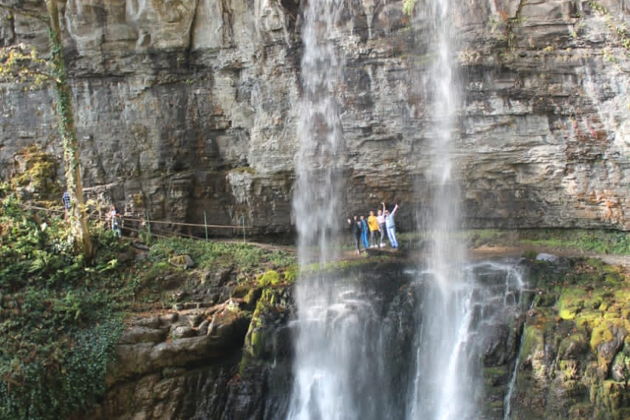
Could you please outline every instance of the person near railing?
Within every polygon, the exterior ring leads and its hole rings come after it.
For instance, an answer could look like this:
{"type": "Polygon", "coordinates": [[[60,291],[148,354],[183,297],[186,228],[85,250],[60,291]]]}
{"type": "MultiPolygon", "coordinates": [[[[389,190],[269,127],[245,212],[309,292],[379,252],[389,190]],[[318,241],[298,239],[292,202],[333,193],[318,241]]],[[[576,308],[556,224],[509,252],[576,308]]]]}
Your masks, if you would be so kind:
{"type": "Polygon", "coordinates": [[[121,223],[120,215],[115,205],[112,205],[108,214],[108,219],[110,223],[111,229],[117,237],[121,238],[122,234],[121,223]]]}

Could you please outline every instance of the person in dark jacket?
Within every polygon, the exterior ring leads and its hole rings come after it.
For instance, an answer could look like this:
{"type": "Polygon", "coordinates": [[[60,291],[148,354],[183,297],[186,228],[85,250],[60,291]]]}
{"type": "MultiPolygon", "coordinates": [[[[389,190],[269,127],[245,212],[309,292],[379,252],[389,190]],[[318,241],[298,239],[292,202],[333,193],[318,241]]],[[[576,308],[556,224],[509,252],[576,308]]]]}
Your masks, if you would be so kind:
{"type": "Polygon", "coordinates": [[[360,246],[361,242],[361,224],[356,215],[353,219],[349,218],[347,220],[354,242],[356,250],[358,256],[361,252],[360,246]]]}

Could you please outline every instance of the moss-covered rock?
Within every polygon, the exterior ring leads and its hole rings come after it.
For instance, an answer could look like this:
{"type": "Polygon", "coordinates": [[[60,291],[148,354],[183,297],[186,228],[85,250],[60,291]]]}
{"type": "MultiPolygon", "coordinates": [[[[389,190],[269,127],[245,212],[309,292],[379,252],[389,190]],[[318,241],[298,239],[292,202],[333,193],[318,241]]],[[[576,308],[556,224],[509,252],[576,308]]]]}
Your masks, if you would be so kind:
{"type": "Polygon", "coordinates": [[[288,318],[291,304],[288,289],[284,287],[266,287],[258,290],[259,295],[245,339],[240,368],[241,374],[245,373],[248,367],[253,364],[263,364],[272,356],[285,355],[290,347],[290,338],[287,327],[278,328],[279,323],[284,325],[288,318]]]}
{"type": "Polygon", "coordinates": [[[269,270],[258,277],[258,285],[262,287],[278,285],[281,281],[281,276],[277,271],[273,270],[269,270]]]}
{"type": "Polygon", "coordinates": [[[599,260],[585,260],[574,260],[566,270],[554,273],[544,272],[554,267],[534,267],[532,281],[539,289],[540,293],[535,302],[537,306],[529,312],[523,331],[520,355],[521,364],[512,400],[512,419],[551,418],[560,418],[569,413],[572,419],[626,419],[630,403],[628,398],[627,379],[628,359],[626,351],[630,326],[628,318],[630,284],[622,269],[606,265],[599,260]],[[551,302],[553,296],[558,296],[553,307],[539,304],[551,302]]]}
{"type": "Polygon", "coordinates": [[[11,180],[11,186],[28,198],[33,198],[39,200],[56,200],[57,204],[61,204],[61,187],[57,179],[58,163],[54,156],[45,152],[37,145],[31,145],[21,150],[14,158],[15,163],[14,174],[11,180]]]}
{"type": "Polygon", "coordinates": [[[299,269],[297,265],[293,265],[285,269],[285,270],[283,274],[284,278],[284,281],[288,283],[295,283],[298,277],[299,269]]]}

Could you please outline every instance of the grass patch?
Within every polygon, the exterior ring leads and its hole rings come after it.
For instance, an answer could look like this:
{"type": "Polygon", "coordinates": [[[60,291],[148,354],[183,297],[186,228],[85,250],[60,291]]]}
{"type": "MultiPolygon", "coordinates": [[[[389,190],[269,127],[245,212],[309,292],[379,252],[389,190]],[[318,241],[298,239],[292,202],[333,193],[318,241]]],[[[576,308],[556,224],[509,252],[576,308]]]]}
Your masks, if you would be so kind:
{"type": "Polygon", "coordinates": [[[157,264],[167,261],[173,256],[188,255],[192,258],[197,266],[202,269],[214,269],[224,267],[238,266],[239,271],[252,273],[258,271],[263,267],[278,269],[295,264],[295,256],[287,252],[279,250],[269,250],[253,245],[244,243],[204,241],[184,238],[170,238],[157,241],[150,249],[149,256],[150,261],[157,264]]]}
{"type": "Polygon", "coordinates": [[[526,245],[549,247],[569,248],[598,253],[623,255],[630,254],[630,233],[616,231],[594,230],[572,230],[550,229],[543,229],[541,230],[529,230],[519,232],[520,242],[526,245]]]}
{"type": "MultiPolygon", "coordinates": [[[[581,251],[605,254],[630,255],[630,233],[618,231],[606,230],[558,229],[532,229],[510,230],[488,229],[468,229],[452,233],[454,240],[464,240],[470,248],[488,246],[553,248],[573,249],[581,251]]],[[[407,232],[399,235],[400,241],[413,248],[426,241],[430,241],[430,235],[422,232],[407,232]]]]}

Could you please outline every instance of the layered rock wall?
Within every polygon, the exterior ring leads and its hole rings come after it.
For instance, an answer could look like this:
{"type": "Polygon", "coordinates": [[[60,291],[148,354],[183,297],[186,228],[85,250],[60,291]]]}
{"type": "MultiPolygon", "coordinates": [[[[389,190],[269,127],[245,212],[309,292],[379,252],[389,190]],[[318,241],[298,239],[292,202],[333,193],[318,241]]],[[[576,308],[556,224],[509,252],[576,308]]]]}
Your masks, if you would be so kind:
{"type": "MultiPolygon", "coordinates": [[[[85,182],[94,195],[113,200],[128,211],[149,211],[151,218],[201,223],[205,210],[214,224],[248,224],[265,233],[290,231],[297,113],[300,95],[301,5],[297,0],[91,1],[60,1],[64,17],[64,41],[72,75],[85,182]]],[[[585,1],[575,0],[465,0],[458,9],[460,79],[465,90],[456,148],[469,226],[534,227],[540,226],[630,228],[627,192],[630,182],[630,125],[628,37],[621,27],[630,20],[630,3],[626,0],[585,1]]],[[[422,85],[423,73],[432,58],[427,54],[428,24],[412,23],[402,11],[402,1],[348,0],[336,42],[345,60],[346,76],[339,93],[346,153],[341,158],[347,167],[347,211],[365,211],[383,201],[403,203],[399,223],[412,227],[415,208],[428,200],[423,173],[431,157],[427,152],[430,122],[422,85]]],[[[0,176],[10,174],[13,156],[24,146],[37,142],[59,155],[49,90],[25,91],[23,86],[7,83],[0,85],[0,176]]],[[[46,34],[42,26],[27,17],[0,12],[0,45],[24,42],[46,49],[46,34]]]]}
{"type": "MultiPolygon", "coordinates": [[[[468,355],[474,355],[471,367],[477,372],[474,398],[479,418],[524,420],[568,417],[572,419],[627,419],[630,412],[629,386],[630,374],[630,285],[624,268],[605,265],[599,260],[567,259],[541,253],[536,260],[492,260],[475,267],[478,285],[473,304],[477,309],[469,330],[468,355]],[[525,288],[511,289],[508,285],[516,272],[501,271],[505,263],[525,275],[525,288]]],[[[274,419],[287,417],[293,383],[293,343],[297,327],[293,286],[285,281],[263,285],[261,281],[245,284],[199,283],[192,273],[185,272],[197,293],[167,310],[133,313],[118,343],[116,361],[110,366],[106,394],[88,413],[78,413],[77,418],[118,419],[274,419]]],[[[404,418],[415,370],[414,356],[418,350],[418,326],[433,320],[418,315],[418,308],[426,303],[428,288],[416,279],[415,267],[394,259],[388,263],[369,263],[337,271],[339,277],[360,283],[362,290],[356,299],[368,308],[378,327],[371,329],[367,347],[378,369],[368,363],[356,377],[356,391],[366,392],[378,386],[378,403],[368,402],[356,410],[378,410],[368,418],[404,418]]]]}

